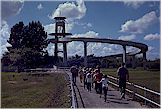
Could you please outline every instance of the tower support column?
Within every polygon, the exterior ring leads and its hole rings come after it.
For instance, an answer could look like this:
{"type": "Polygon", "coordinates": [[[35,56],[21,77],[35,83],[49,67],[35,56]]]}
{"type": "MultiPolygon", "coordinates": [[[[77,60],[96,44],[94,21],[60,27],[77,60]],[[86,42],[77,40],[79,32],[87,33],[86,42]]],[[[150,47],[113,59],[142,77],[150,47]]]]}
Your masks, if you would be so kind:
{"type": "Polygon", "coordinates": [[[64,57],[63,58],[64,66],[67,66],[67,43],[63,43],[63,55],[64,57]]]}
{"type": "Polygon", "coordinates": [[[87,67],[87,43],[88,42],[84,41],[84,66],[87,67]]]}
{"type": "Polygon", "coordinates": [[[136,67],[136,58],[134,54],[132,57],[132,68],[135,69],[136,67]]]}
{"type": "Polygon", "coordinates": [[[123,45],[123,63],[127,64],[126,63],[126,47],[127,46],[123,45]]]}
{"type": "Polygon", "coordinates": [[[143,66],[145,71],[146,69],[146,63],[147,61],[146,56],[146,52],[143,52],[143,66]]]}

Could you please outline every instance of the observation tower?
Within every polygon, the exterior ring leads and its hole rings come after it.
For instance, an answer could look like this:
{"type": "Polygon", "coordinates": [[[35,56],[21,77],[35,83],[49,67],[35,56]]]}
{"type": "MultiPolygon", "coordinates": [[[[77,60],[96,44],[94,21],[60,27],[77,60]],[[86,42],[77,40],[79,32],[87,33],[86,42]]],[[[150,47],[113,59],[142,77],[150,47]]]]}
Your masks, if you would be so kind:
{"type": "Polygon", "coordinates": [[[67,41],[65,37],[68,35],[73,35],[70,33],[66,33],[65,26],[65,21],[66,17],[57,17],[53,18],[55,19],[55,33],[51,33],[48,35],[55,36],[55,38],[51,39],[50,38],[50,42],[55,44],[54,55],[56,58],[57,60],[58,58],[58,52],[61,52],[59,51],[58,50],[58,43],[62,43],[63,45],[63,62],[64,66],[67,66],[67,47],[68,39],[67,41]]]}

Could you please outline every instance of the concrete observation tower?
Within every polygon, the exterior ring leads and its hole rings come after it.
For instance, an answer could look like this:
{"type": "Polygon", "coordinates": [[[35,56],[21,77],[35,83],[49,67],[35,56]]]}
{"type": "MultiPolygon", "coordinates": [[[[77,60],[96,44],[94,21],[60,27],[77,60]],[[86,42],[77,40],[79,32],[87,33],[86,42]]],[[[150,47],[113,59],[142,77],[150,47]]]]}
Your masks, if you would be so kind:
{"type": "Polygon", "coordinates": [[[55,38],[54,39],[50,39],[51,43],[54,43],[55,45],[54,55],[56,58],[57,60],[58,56],[58,52],[61,52],[59,51],[58,50],[58,43],[62,43],[63,45],[63,62],[64,66],[67,66],[67,46],[68,40],[63,40],[68,35],[73,35],[70,33],[66,33],[65,28],[65,21],[66,17],[57,17],[53,18],[55,19],[55,33],[51,33],[48,35],[55,36],[55,38]],[[62,40],[58,40],[61,39],[62,39],[62,40]]]}

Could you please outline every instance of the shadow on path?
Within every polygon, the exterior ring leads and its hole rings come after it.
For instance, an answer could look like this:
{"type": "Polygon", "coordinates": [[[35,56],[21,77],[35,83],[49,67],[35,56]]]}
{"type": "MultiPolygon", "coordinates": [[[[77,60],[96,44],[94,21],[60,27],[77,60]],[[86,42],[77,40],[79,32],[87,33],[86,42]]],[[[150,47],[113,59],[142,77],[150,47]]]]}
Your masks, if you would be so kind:
{"type": "Polygon", "coordinates": [[[111,100],[107,100],[109,104],[109,102],[111,102],[121,104],[128,104],[130,103],[118,101],[111,100]]]}
{"type": "Polygon", "coordinates": [[[107,96],[116,96],[112,94],[111,94],[107,94],[107,96]]]}

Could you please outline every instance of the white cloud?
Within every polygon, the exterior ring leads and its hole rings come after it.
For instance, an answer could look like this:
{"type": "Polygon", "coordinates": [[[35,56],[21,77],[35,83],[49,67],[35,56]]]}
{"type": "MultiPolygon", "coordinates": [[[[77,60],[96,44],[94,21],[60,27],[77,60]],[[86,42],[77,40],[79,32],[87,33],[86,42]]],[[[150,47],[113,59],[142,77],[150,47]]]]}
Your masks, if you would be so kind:
{"type": "Polygon", "coordinates": [[[148,52],[149,52],[155,49],[153,48],[155,47],[150,46],[148,48],[148,52]]]}
{"type": "MultiPolygon", "coordinates": [[[[7,41],[6,39],[8,39],[10,34],[9,31],[9,27],[6,21],[3,20],[1,26],[0,35],[1,35],[0,39],[1,37],[1,41],[5,39],[7,41]]],[[[3,46],[3,44],[5,42],[1,42],[3,46]]]]}
{"type": "Polygon", "coordinates": [[[88,28],[92,28],[92,24],[90,23],[85,23],[87,22],[83,23],[80,22],[76,21],[75,21],[74,24],[80,26],[81,26],[85,29],[88,28]]]}
{"type": "Polygon", "coordinates": [[[100,36],[98,36],[99,34],[93,31],[89,31],[83,34],[75,34],[70,37],[81,37],[92,38],[96,38],[100,36]]]}
{"type": "Polygon", "coordinates": [[[139,49],[135,47],[127,46],[126,48],[126,52],[131,54],[135,54],[141,51],[139,50],[141,49],[139,49]]]}
{"type": "Polygon", "coordinates": [[[124,1],[124,3],[125,5],[133,7],[135,9],[139,8],[143,3],[144,5],[144,1],[124,1]]]}
{"type": "Polygon", "coordinates": [[[54,44],[49,44],[47,48],[46,49],[51,57],[52,56],[54,55],[54,44]]]}
{"type": "Polygon", "coordinates": [[[155,23],[155,22],[159,20],[158,17],[157,17],[155,12],[153,11],[151,12],[146,14],[142,17],[134,21],[132,20],[128,20],[130,21],[124,22],[126,23],[122,25],[121,28],[120,32],[125,32],[137,34],[139,33],[143,33],[144,31],[145,30],[151,25],[155,23]]]}
{"type": "Polygon", "coordinates": [[[90,43],[88,46],[88,54],[94,54],[96,56],[104,56],[118,54],[123,52],[122,47],[118,45],[107,44],[99,43],[90,43]]]}
{"type": "Polygon", "coordinates": [[[43,8],[43,7],[41,3],[37,6],[38,10],[44,9],[43,8]]]}
{"type": "Polygon", "coordinates": [[[156,33],[157,34],[149,34],[144,37],[144,40],[159,40],[160,39],[160,35],[156,33]]]}
{"type": "Polygon", "coordinates": [[[136,35],[132,34],[133,35],[124,36],[120,36],[118,39],[120,40],[131,41],[135,39],[136,35]]]}
{"type": "Polygon", "coordinates": [[[89,27],[92,27],[92,24],[91,23],[87,23],[88,28],[89,27]]]}
{"type": "Polygon", "coordinates": [[[86,8],[83,0],[78,0],[76,1],[77,3],[76,5],[73,1],[72,3],[68,2],[64,3],[59,5],[57,9],[52,13],[51,18],[53,19],[55,17],[61,16],[65,16],[66,18],[74,20],[72,19],[81,19],[83,16],[84,18],[84,16],[86,12],[86,8]]]}
{"type": "Polygon", "coordinates": [[[0,55],[2,58],[2,54],[4,54],[7,50],[7,48],[5,47],[10,46],[11,46],[8,42],[7,44],[7,40],[8,40],[10,35],[9,31],[9,27],[6,21],[2,20],[2,22],[0,32],[0,37],[1,47],[1,51],[0,55]]]}
{"type": "Polygon", "coordinates": [[[44,26],[45,31],[49,34],[50,33],[54,33],[55,31],[55,24],[49,24],[44,26]]]}
{"type": "Polygon", "coordinates": [[[19,0],[16,1],[12,0],[10,1],[2,1],[1,4],[1,16],[3,20],[6,20],[8,17],[13,16],[19,14],[23,7],[24,3],[22,0],[17,1],[19,0]]]}
{"type": "Polygon", "coordinates": [[[65,29],[67,30],[64,31],[68,32],[71,32],[74,26],[74,23],[69,23],[65,25],[65,29]]]}
{"type": "Polygon", "coordinates": [[[158,48],[156,48],[152,46],[148,46],[147,58],[153,60],[153,59],[160,58],[160,49],[158,48]]]}
{"type": "Polygon", "coordinates": [[[152,2],[149,4],[149,8],[150,6],[151,8],[156,6],[156,1],[152,2]]]}

